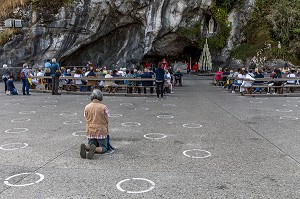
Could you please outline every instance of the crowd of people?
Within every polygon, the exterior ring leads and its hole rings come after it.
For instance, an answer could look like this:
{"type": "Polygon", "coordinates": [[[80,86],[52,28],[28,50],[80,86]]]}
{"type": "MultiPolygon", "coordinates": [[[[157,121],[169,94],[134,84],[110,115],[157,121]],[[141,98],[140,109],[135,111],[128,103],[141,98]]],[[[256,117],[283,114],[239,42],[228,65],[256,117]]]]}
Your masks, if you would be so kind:
{"type": "MultiPolygon", "coordinates": [[[[269,68],[260,68],[250,69],[246,70],[245,68],[237,68],[236,71],[230,70],[227,68],[224,69],[220,68],[215,74],[214,83],[216,85],[221,85],[228,90],[232,89],[232,93],[235,93],[237,87],[240,87],[240,92],[242,95],[245,90],[246,89],[242,87],[246,87],[258,85],[278,86],[282,86],[282,84],[289,84],[294,85],[299,84],[299,80],[276,81],[253,81],[259,78],[269,78],[273,79],[280,78],[291,78],[300,77],[300,69],[296,70],[295,68],[286,68],[282,69],[280,68],[274,68],[273,70],[269,68]]],[[[275,88],[274,94],[279,94],[280,88],[275,88]]],[[[261,92],[262,88],[258,87],[253,92],[261,92]]],[[[289,92],[294,92],[295,88],[291,87],[289,92]]],[[[266,89],[267,94],[270,94],[270,88],[266,89]]]]}
{"type": "MultiPolygon", "coordinates": [[[[60,85],[77,85],[81,92],[91,91],[96,87],[104,87],[109,92],[116,92],[119,85],[126,85],[129,93],[138,92],[139,94],[143,90],[144,94],[147,94],[147,88],[151,94],[154,93],[154,89],[156,86],[157,96],[158,98],[162,98],[164,93],[173,93],[173,82],[182,86],[182,82],[181,78],[183,75],[178,67],[174,75],[172,69],[168,64],[165,59],[159,63],[157,68],[152,69],[150,66],[144,67],[143,71],[133,68],[129,69],[125,68],[121,68],[110,70],[105,66],[101,68],[97,67],[93,64],[89,62],[86,66],[80,67],[76,67],[70,68],[60,67],[55,58],[51,60],[49,58],[45,63],[43,68],[38,68],[36,71],[27,64],[23,64],[23,68],[20,73],[20,78],[22,82],[22,91],[23,95],[31,95],[29,92],[31,87],[40,86],[48,90],[52,89],[52,95],[61,95],[58,91],[60,85]],[[141,78],[141,81],[122,80],[122,78],[141,78]],[[92,77],[102,77],[106,80],[93,80],[92,77]],[[147,78],[155,79],[155,81],[143,80],[143,78],[147,78]],[[65,78],[59,78],[62,77],[74,77],[79,79],[65,78]],[[43,76],[44,77],[48,76],[50,78],[38,78],[43,76]],[[173,81],[173,77],[175,77],[175,81],[173,81]],[[120,78],[115,80],[114,78],[120,78]]],[[[14,88],[16,92],[7,91],[12,87],[7,88],[7,82],[9,79],[13,79],[7,65],[3,65],[3,76],[2,78],[5,84],[5,93],[13,95],[18,91],[14,88]]]]}

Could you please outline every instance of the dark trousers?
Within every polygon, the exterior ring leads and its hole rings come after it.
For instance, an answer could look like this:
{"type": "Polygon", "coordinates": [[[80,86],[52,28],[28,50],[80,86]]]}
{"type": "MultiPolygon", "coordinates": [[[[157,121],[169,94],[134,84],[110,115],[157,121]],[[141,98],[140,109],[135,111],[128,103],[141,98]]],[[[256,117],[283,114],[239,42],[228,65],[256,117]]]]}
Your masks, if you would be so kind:
{"type": "Polygon", "coordinates": [[[7,90],[7,83],[8,79],[5,77],[2,79],[5,85],[5,93],[7,90]]]}
{"type": "Polygon", "coordinates": [[[177,78],[179,79],[175,78],[175,84],[179,83],[180,86],[182,86],[182,82],[181,78],[177,78]]]}
{"type": "Polygon", "coordinates": [[[24,79],[22,79],[22,89],[23,95],[28,94],[29,94],[29,86],[30,88],[28,78],[24,79]],[[25,92],[26,90],[26,94],[25,92]]]}
{"type": "Polygon", "coordinates": [[[52,95],[58,94],[59,82],[59,77],[58,76],[54,76],[53,78],[52,76],[52,95]]]}
{"type": "Polygon", "coordinates": [[[164,82],[156,82],[156,86],[157,98],[159,98],[159,94],[161,94],[161,98],[163,98],[163,90],[164,82]]]}

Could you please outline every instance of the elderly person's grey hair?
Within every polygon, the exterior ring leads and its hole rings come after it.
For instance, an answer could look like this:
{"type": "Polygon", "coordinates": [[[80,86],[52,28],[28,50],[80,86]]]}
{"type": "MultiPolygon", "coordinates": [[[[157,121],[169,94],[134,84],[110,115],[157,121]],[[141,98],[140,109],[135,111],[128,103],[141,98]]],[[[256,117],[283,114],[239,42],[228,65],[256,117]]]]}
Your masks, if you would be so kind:
{"type": "Polygon", "coordinates": [[[90,96],[92,102],[95,98],[96,99],[100,101],[104,100],[103,99],[103,96],[102,92],[98,89],[94,89],[91,95],[90,96]]]}

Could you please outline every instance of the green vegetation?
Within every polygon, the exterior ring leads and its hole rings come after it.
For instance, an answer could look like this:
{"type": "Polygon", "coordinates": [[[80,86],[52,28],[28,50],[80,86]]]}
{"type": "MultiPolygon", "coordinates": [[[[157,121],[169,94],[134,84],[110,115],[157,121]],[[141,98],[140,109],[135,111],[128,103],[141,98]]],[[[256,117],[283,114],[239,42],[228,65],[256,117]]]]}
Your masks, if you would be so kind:
{"type": "Polygon", "coordinates": [[[8,28],[4,30],[5,31],[0,32],[0,46],[2,46],[12,39],[13,36],[20,33],[20,30],[18,29],[8,28]]]}
{"type": "MultiPolygon", "coordinates": [[[[1,0],[0,9],[1,9],[0,16],[0,20],[3,20],[9,17],[13,17],[12,13],[16,8],[29,6],[31,4],[33,9],[43,17],[47,19],[47,20],[51,20],[51,16],[50,18],[49,15],[53,15],[59,12],[59,9],[64,6],[68,6],[74,2],[74,0],[53,0],[49,1],[43,0],[1,0]]],[[[15,34],[19,34],[21,32],[17,29],[6,29],[2,32],[0,32],[0,46],[2,46],[10,40],[15,34]]]]}
{"type": "Polygon", "coordinates": [[[41,0],[31,0],[32,5],[33,9],[39,13],[49,13],[54,14],[58,13],[58,12],[61,7],[69,5],[73,3],[75,1],[73,0],[53,0],[49,1],[41,0]]]}
{"type": "MultiPolygon", "coordinates": [[[[210,7],[210,9],[212,13],[213,18],[215,19],[218,25],[217,34],[214,36],[208,39],[208,43],[211,49],[219,50],[225,47],[227,43],[228,37],[230,36],[231,24],[228,20],[228,11],[225,9],[214,4],[213,3],[210,7]]],[[[202,46],[204,45],[204,39],[202,39],[199,45],[202,46]]]]}
{"type": "Polygon", "coordinates": [[[0,7],[1,12],[0,13],[0,20],[2,20],[9,16],[9,15],[14,9],[18,7],[22,7],[29,4],[27,3],[31,0],[1,0],[0,7]]]}
{"type": "Polygon", "coordinates": [[[257,0],[255,8],[252,17],[246,26],[242,30],[245,40],[243,44],[232,51],[232,57],[245,61],[245,58],[249,58],[253,56],[257,56],[256,52],[260,51],[262,53],[258,56],[264,57],[268,60],[276,58],[288,60],[296,64],[300,63],[300,0],[257,0]],[[282,43],[282,49],[278,48],[278,42],[282,43]]]}
{"type": "MultiPolygon", "coordinates": [[[[215,50],[216,51],[221,49],[225,47],[229,36],[230,35],[231,25],[228,21],[228,14],[227,10],[213,3],[210,7],[211,12],[214,19],[216,20],[217,24],[217,34],[212,37],[208,38],[208,43],[211,50],[215,50]]],[[[202,48],[205,42],[206,38],[203,38],[200,33],[200,27],[201,27],[200,23],[198,23],[193,26],[188,28],[182,28],[178,31],[181,36],[186,38],[194,42],[200,48],[202,48]]]]}

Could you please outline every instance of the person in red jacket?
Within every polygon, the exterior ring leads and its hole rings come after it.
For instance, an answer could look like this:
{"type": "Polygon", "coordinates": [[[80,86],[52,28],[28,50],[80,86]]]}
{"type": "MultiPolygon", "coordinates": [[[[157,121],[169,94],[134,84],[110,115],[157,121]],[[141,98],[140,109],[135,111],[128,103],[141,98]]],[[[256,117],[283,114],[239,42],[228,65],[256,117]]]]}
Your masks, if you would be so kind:
{"type": "Polygon", "coordinates": [[[218,68],[220,69],[215,73],[215,81],[216,83],[214,84],[218,85],[221,80],[224,79],[222,77],[223,71],[222,73],[222,68],[218,68]]]}
{"type": "Polygon", "coordinates": [[[199,66],[198,68],[198,63],[196,61],[192,68],[193,71],[198,72],[199,66]]]}

